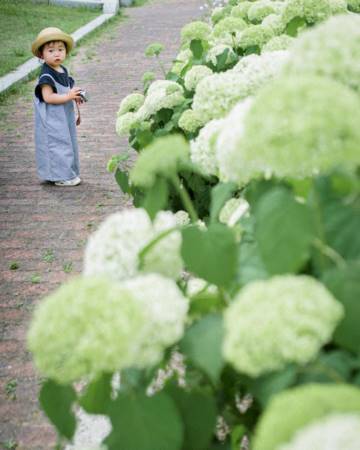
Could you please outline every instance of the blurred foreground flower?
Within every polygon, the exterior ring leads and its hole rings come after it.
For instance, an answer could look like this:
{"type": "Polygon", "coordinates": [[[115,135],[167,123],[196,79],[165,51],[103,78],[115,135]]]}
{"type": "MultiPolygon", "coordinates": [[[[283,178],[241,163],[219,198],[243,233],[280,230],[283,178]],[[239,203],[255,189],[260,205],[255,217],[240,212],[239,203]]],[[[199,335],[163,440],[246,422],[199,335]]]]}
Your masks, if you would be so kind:
{"type": "Polygon", "coordinates": [[[225,331],[223,351],[225,357],[238,371],[255,377],[265,373],[282,369],[289,363],[305,364],[315,358],[321,347],[329,341],[336,326],[343,316],[343,307],[321,283],[311,277],[303,276],[284,275],[274,277],[265,281],[256,281],[245,286],[225,312],[225,331]]]}

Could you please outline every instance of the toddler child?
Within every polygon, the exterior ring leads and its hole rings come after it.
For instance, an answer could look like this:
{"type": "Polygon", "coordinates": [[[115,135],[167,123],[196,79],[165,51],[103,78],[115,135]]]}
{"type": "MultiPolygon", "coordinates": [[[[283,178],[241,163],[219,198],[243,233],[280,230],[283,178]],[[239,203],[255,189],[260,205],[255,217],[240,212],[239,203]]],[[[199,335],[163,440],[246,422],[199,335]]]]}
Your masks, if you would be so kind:
{"type": "Polygon", "coordinates": [[[37,169],[39,177],[44,180],[55,182],[55,186],[77,186],[81,181],[79,174],[79,160],[76,127],[80,122],[80,115],[75,121],[74,100],[78,104],[82,102],[80,94],[81,89],[74,87],[74,79],[68,75],[68,71],[62,64],[74,45],[72,37],[59,29],[51,27],[43,29],[32,44],[32,53],[44,61],[39,79],[35,89],[34,105],[35,109],[35,140],[37,169]]]}

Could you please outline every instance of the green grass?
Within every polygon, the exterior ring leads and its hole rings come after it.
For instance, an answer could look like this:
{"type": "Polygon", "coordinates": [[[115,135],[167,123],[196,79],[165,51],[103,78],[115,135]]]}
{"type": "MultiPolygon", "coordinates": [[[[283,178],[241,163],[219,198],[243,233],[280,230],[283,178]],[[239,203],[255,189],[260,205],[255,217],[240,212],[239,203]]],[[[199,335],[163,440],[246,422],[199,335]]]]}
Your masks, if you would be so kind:
{"type": "Polygon", "coordinates": [[[42,29],[51,26],[60,28],[67,33],[71,33],[95,18],[101,13],[101,9],[79,7],[75,8],[69,8],[53,5],[48,5],[46,0],[40,3],[33,0],[0,0],[0,76],[4,75],[33,56],[31,52],[31,44],[42,29]]]}

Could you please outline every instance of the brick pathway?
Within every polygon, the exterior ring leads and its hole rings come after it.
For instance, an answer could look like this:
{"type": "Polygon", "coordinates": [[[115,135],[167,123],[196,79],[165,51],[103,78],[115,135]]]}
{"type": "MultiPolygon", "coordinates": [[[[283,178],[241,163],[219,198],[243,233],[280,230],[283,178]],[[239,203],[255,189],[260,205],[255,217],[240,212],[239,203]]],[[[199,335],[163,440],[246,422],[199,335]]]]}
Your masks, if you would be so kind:
{"type": "Polygon", "coordinates": [[[31,450],[50,449],[54,442],[54,434],[39,410],[37,402],[38,381],[35,375],[30,356],[25,350],[25,338],[28,321],[34,306],[40,297],[54,289],[60,283],[81,271],[83,247],[88,235],[105,216],[130,204],[120,193],[111,174],[106,173],[106,163],[110,156],[127,148],[126,140],[119,140],[114,131],[115,114],[121,99],[136,88],[141,89],[141,77],[144,70],[154,70],[154,62],[143,57],[144,48],[153,41],[162,42],[166,48],[163,54],[163,60],[169,63],[174,57],[179,47],[179,31],[184,24],[198,17],[202,0],[158,0],[142,7],[127,9],[128,20],[118,24],[110,36],[98,38],[95,44],[82,47],[71,63],[72,71],[79,85],[86,87],[92,99],[82,109],[83,122],[78,131],[81,151],[81,175],[84,183],[75,188],[57,188],[51,185],[39,183],[35,173],[31,100],[25,97],[16,101],[9,110],[10,124],[0,135],[0,294],[1,334],[0,349],[0,442],[15,440],[18,445],[17,449],[31,450]],[[9,270],[11,261],[16,261],[20,264],[18,270],[9,270]],[[72,269],[70,273],[64,272],[64,265],[72,269]],[[14,390],[17,398],[11,399],[14,390]]]}

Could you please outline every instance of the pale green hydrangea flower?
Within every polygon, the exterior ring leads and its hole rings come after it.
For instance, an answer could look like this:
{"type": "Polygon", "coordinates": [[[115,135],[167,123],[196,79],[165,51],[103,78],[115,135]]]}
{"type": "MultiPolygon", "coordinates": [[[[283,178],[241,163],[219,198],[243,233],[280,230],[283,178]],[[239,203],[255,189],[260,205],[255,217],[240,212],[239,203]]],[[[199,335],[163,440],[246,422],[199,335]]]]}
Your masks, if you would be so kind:
{"type": "Polygon", "coordinates": [[[274,78],[279,73],[289,56],[289,52],[285,51],[275,51],[261,54],[262,55],[252,54],[244,57],[234,66],[233,71],[243,75],[248,81],[252,85],[251,92],[256,92],[261,87],[274,78]]]}
{"type": "Polygon", "coordinates": [[[182,86],[174,81],[164,80],[157,80],[150,85],[144,102],[137,112],[136,114],[139,120],[142,121],[149,119],[153,115],[160,110],[164,108],[172,109],[177,106],[183,103],[184,99],[184,92],[182,86]]]}
{"type": "Polygon", "coordinates": [[[206,280],[200,278],[192,277],[188,280],[186,288],[186,294],[189,298],[193,297],[197,295],[201,292],[205,292],[209,294],[215,295],[218,293],[218,289],[216,285],[209,284],[206,280]]]}
{"type": "MultiPolygon", "coordinates": [[[[257,426],[253,443],[254,450],[279,450],[280,446],[292,440],[296,432],[313,423],[332,414],[360,413],[360,389],[356,386],[336,383],[338,384],[308,384],[284,391],[278,394],[271,399],[257,426]],[[284,412],[286,415],[286,420],[284,420],[284,412]]],[[[313,447],[304,447],[303,450],[313,450],[313,447]]],[[[323,316],[319,311],[319,319],[323,316]]],[[[320,447],[323,449],[328,447],[320,447]]]]}
{"type": "Polygon", "coordinates": [[[245,165],[242,159],[242,155],[241,142],[243,138],[245,128],[244,124],[245,118],[253,103],[253,98],[250,97],[236,105],[228,116],[224,120],[216,142],[216,158],[218,163],[220,180],[225,182],[230,181],[236,181],[241,185],[250,180],[253,174],[253,169],[250,170],[251,164],[245,165]]]}
{"type": "Polygon", "coordinates": [[[132,93],[124,98],[121,102],[117,114],[119,116],[129,112],[135,112],[141,107],[144,102],[145,98],[143,94],[137,93],[132,93]]]}
{"type": "Polygon", "coordinates": [[[176,222],[176,223],[178,226],[182,226],[189,225],[190,223],[190,219],[189,215],[186,211],[182,210],[178,210],[174,215],[176,222]]]}
{"type": "Polygon", "coordinates": [[[28,345],[33,355],[35,364],[42,375],[64,384],[71,383],[85,377],[92,377],[105,372],[114,372],[131,365],[134,352],[138,350],[137,334],[147,321],[138,305],[133,302],[130,295],[119,285],[105,279],[93,278],[77,278],[63,285],[57,290],[44,299],[36,308],[30,327],[28,335],[28,345]]]}
{"type": "MultiPolygon", "coordinates": [[[[126,210],[110,215],[90,237],[85,250],[84,261],[84,276],[104,275],[111,279],[119,281],[136,276],[139,272],[139,253],[162,232],[176,226],[176,221],[170,213],[162,214],[158,213],[153,224],[145,210],[138,208],[133,210],[126,210]]],[[[146,255],[142,270],[147,271],[158,272],[166,276],[177,278],[182,268],[182,261],[180,255],[181,236],[179,232],[174,232],[161,239],[146,255]],[[159,261],[159,253],[163,252],[167,256],[163,261],[159,261]]]]}
{"type": "Polygon", "coordinates": [[[122,286],[132,297],[141,310],[146,319],[145,323],[138,332],[137,340],[139,343],[137,351],[133,357],[133,365],[139,367],[149,367],[161,361],[165,349],[178,341],[183,336],[188,307],[188,299],[184,297],[180,290],[174,282],[157,274],[148,274],[123,282],[122,286]]]}
{"type": "Polygon", "coordinates": [[[238,17],[247,20],[248,11],[251,6],[253,6],[253,2],[249,1],[244,1],[233,7],[231,11],[231,16],[236,17],[238,17]]]}
{"type": "Polygon", "coordinates": [[[202,21],[195,21],[187,24],[182,28],[181,33],[181,41],[182,45],[189,44],[193,40],[207,40],[210,36],[212,29],[208,24],[202,21]]]}
{"type": "Polygon", "coordinates": [[[215,74],[205,78],[197,86],[193,100],[192,108],[203,118],[204,123],[216,118],[222,118],[233,108],[236,103],[254,93],[252,81],[247,79],[241,74],[232,70],[215,74]]]}
{"type": "Polygon", "coordinates": [[[274,14],[270,14],[263,20],[262,25],[262,26],[272,30],[273,34],[275,35],[279,35],[283,33],[285,31],[286,25],[281,15],[274,14]]]}
{"type": "Polygon", "coordinates": [[[294,438],[288,443],[280,447],[279,450],[305,450],[303,449],[320,450],[328,449],[335,450],[359,450],[360,440],[360,410],[357,414],[334,414],[327,416],[323,419],[310,424],[296,432],[294,438]]]}
{"type": "Polygon", "coordinates": [[[360,13],[360,0],[347,0],[348,8],[351,12],[358,13],[360,13]]]}
{"type": "Polygon", "coordinates": [[[195,132],[204,125],[204,123],[200,116],[195,112],[191,109],[187,109],[189,110],[184,111],[180,117],[178,123],[179,128],[180,128],[185,131],[190,133],[194,133],[195,132]]]}
{"type": "Polygon", "coordinates": [[[268,52],[273,52],[277,51],[286,50],[290,47],[295,40],[294,38],[289,36],[285,34],[281,34],[281,35],[273,37],[270,41],[263,46],[262,51],[263,53],[268,52]]]}
{"type": "Polygon", "coordinates": [[[330,77],[350,87],[360,93],[360,16],[348,14],[349,15],[340,15],[333,17],[309,31],[304,32],[296,41],[292,47],[292,51],[287,65],[284,70],[286,73],[304,75],[318,75],[330,77]]]}
{"type": "Polygon", "coordinates": [[[212,70],[208,67],[203,65],[195,65],[187,72],[184,78],[184,80],[185,86],[188,91],[194,91],[198,83],[204,78],[212,74],[212,70]]]}
{"type": "Polygon", "coordinates": [[[212,32],[212,36],[216,38],[220,37],[224,34],[229,34],[238,32],[243,30],[248,27],[246,23],[243,19],[235,17],[229,16],[219,22],[215,25],[212,32]]]}
{"type": "MultiPolygon", "coordinates": [[[[182,240],[181,233],[177,231],[173,231],[158,241],[144,257],[141,270],[145,272],[156,272],[173,279],[178,279],[183,268],[183,261],[180,253],[182,240]]],[[[169,211],[159,211],[155,217],[152,225],[153,231],[152,229],[153,238],[155,238],[167,230],[176,228],[178,224],[177,219],[173,213],[169,211]]]]}
{"type": "Polygon", "coordinates": [[[180,51],[175,60],[170,72],[180,75],[181,71],[185,68],[189,61],[192,57],[192,53],[190,49],[187,49],[180,51]]]}
{"type": "Polygon", "coordinates": [[[137,114],[133,112],[128,112],[119,116],[116,121],[116,132],[120,137],[125,136],[127,136],[130,132],[132,128],[136,127],[139,123],[140,121],[137,114]]]}
{"type": "Polygon", "coordinates": [[[158,56],[164,49],[164,48],[163,44],[155,42],[147,46],[147,47],[145,51],[145,56],[150,57],[158,56]]]}
{"type": "Polygon", "coordinates": [[[334,14],[338,14],[347,13],[347,1],[345,0],[329,0],[330,4],[331,13],[334,14]]]}
{"type": "Polygon", "coordinates": [[[332,15],[330,4],[330,0],[288,0],[288,1],[282,14],[283,19],[285,23],[289,23],[293,19],[297,17],[305,18],[309,24],[320,22],[328,18],[332,15]]]}
{"type": "Polygon", "coordinates": [[[170,177],[174,175],[179,170],[188,164],[190,151],[188,142],[180,135],[169,135],[157,139],[143,149],[136,161],[130,173],[130,178],[133,183],[140,187],[152,187],[156,180],[157,176],[170,177]]]}
{"type": "Polygon", "coordinates": [[[243,288],[225,312],[225,332],[223,346],[224,357],[229,362],[240,372],[255,377],[273,371],[283,369],[287,364],[292,363],[303,365],[314,359],[323,345],[329,341],[337,325],[344,315],[343,307],[322,284],[315,279],[308,276],[283,275],[273,277],[269,280],[252,282],[243,288]]]}
{"type": "Polygon", "coordinates": [[[239,46],[244,50],[250,47],[258,46],[260,48],[274,36],[274,31],[271,27],[261,24],[258,25],[254,25],[250,26],[241,33],[239,39],[239,46]]]}
{"type": "Polygon", "coordinates": [[[199,167],[204,174],[209,175],[218,175],[218,167],[215,153],[216,149],[216,140],[223,123],[223,120],[213,120],[209,122],[201,129],[197,138],[190,142],[190,156],[193,163],[199,167]]]}
{"type": "Polygon", "coordinates": [[[229,227],[233,227],[239,220],[242,217],[248,212],[249,208],[249,203],[243,198],[230,198],[225,204],[221,210],[219,216],[219,221],[229,226],[229,227]]]}
{"type": "Polygon", "coordinates": [[[211,20],[212,24],[216,24],[217,23],[229,14],[231,7],[225,6],[227,7],[215,7],[212,11],[211,16],[211,20]]]}
{"type": "Polygon", "coordinates": [[[234,61],[236,61],[237,57],[236,54],[233,49],[230,45],[222,44],[217,44],[210,48],[207,52],[206,57],[206,62],[208,63],[212,63],[215,67],[217,64],[217,57],[224,53],[225,50],[228,50],[228,52],[226,60],[226,64],[228,64],[234,61]]]}
{"type": "Polygon", "coordinates": [[[258,24],[262,22],[264,18],[276,12],[276,9],[273,4],[274,2],[270,0],[260,0],[258,1],[253,3],[249,9],[248,12],[248,19],[253,23],[258,24]]]}
{"type": "Polygon", "coordinates": [[[244,170],[240,166],[254,169],[264,173],[272,173],[279,177],[304,177],[327,171],[339,166],[352,170],[360,163],[360,153],[357,148],[360,141],[360,105],[358,97],[352,90],[330,79],[322,77],[295,76],[282,76],[263,88],[245,118],[245,134],[231,143],[233,147],[226,149],[230,155],[227,164],[233,163],[238,167],[230,169],[235,173],[237,169],[240,180],[244,170]]]}

